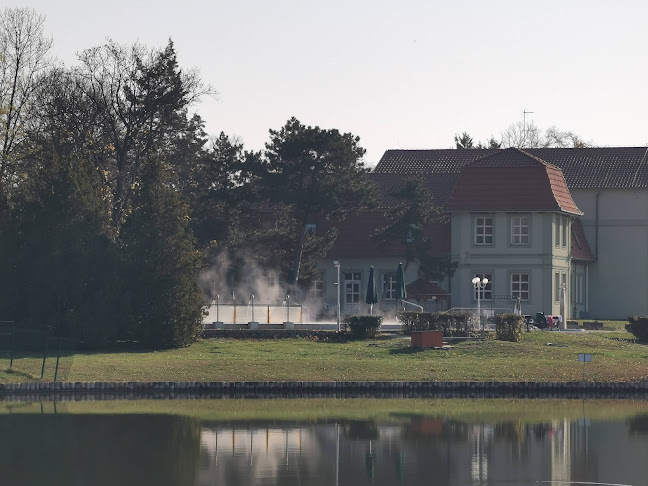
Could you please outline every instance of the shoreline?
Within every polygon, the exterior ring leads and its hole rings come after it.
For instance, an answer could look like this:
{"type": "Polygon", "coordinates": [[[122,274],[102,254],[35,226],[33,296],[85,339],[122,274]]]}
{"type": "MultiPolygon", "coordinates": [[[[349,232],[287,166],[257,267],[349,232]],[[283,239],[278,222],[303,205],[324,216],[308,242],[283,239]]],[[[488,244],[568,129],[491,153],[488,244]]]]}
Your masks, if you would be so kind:
{"type": "Polygon", "coordinates": [[[579,399],[591,398],[604,399],[648,399],[648,381],[636,382],[481,382],[455,381],[449,382],[427,381],[353,381],[227,382],[52,382],[8,383],[0,384],[0,401],[66,401],[140,399],[211,399],[234,398],[474,398],[554,398],[579,399]]]}

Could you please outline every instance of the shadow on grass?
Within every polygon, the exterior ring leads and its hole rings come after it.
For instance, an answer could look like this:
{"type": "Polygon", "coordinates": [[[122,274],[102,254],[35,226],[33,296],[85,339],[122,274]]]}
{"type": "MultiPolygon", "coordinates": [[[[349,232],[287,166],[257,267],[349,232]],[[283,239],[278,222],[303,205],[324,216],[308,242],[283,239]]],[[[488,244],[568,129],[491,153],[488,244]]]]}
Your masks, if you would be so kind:
{"type": "Polygon", "coordinates": [[[31,380],[35,380],[36,378],[32,375],[29,373],[18,371],[12,368],[8,368],[3,371],[7,374],[13,376],[25,378],[31,380]]]}
{"type": "Polygon", "coordinates": [[[409,355],[422,353],[429,352],[445,352],[449,351],[446,349],[422,348],[407,346],[409,347],[395,348],[389,350],[389,354],[398,355],[409,355]]]}

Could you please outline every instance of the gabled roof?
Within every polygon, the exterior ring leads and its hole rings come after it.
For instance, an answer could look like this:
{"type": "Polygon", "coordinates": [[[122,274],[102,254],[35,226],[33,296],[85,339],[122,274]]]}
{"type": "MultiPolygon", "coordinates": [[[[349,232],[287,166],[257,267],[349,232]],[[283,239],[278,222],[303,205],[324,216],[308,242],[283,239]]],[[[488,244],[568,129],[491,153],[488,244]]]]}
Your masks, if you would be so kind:
{"type": "Polygon", "coordinates": [[[450,295],[448,291],[444,289],[435,283],[423,278],[420,278],[405,286],[408,298],[420,301],[426,301],[434,299],[432,298],[441,299],[445,299],[450,295]]]}
{"type": "Polygon", "coordinates": [[[445,210],[450,212],[459,211],[550,211],[563,212],[576,215],[582,214],[572,199],[560,169],[520,149],[510,148],[505,150],[496,152],[466,164],[460,174],[456,183],[452,194],[446,204],[445,210]]]}
{"type": "MultiPolygon", "coordinates": [[[[335,222],[331,221],[318,221],[317,232],[325,232],[334,227],[338,228],[339,233],[329,254],[342,258],[389,257],[402,257],[405,253],[405,244],[397,241],[382,247],[374,237],[377,230],[386,226],[391,223],[383,210],[366,210],[349,213],[344,220],[335,222]]],[[[430,237],[432,246],[430,253],[436,255],[447,255],[450,250],[450,225],[446,222],[429,224],[425,229],[426,235],[430,237]]]]}
{"type": "Polygon", "coordinates": [[[595,257],[592,252],[587,241],[581,222],[580,218],[576,218],[572,221],[571,230],[572,235],[571,242],[571,259],[584,262],[590,262],[595,261],[595,257]]]}
{"type": "MultiPolygon", "coordinates": [[[[648,188],[648,147],[599,147],[597,148],[560,148],[526,149],[526,152],[550,164],[562,169],[568,188],[648,188]]],[[[387,150],[374,170],[375,173],[430,174],[459,174],[464,166],[479,159],[501,151],[496,149],[444,149],[440,150],[387,150]]]]}

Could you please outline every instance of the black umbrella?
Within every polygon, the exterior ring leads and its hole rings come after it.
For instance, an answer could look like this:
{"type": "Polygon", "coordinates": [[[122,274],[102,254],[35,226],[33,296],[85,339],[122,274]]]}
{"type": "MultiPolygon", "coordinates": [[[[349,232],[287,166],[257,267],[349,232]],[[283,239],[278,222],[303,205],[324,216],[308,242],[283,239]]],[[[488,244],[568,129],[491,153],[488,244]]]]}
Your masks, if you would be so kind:
{"type": "Polygon", "coordinates": [[[401,261],[398,266],[397,275],[397,287],[396,292],[397,292],[396,296],[397,300],[400,299],[401,301],[406,298],[407,298],[407,294],[405,284],[403,265],[401,261]]]}
{"type": "Polygon", "coordinates": [[[375,279],[374,270],[374,266],[371,265],[368,279],[366,297],[365,301],[370,307],[370,315],[372,315],[373,304],[378,303],[378,298],[375,279]]]}

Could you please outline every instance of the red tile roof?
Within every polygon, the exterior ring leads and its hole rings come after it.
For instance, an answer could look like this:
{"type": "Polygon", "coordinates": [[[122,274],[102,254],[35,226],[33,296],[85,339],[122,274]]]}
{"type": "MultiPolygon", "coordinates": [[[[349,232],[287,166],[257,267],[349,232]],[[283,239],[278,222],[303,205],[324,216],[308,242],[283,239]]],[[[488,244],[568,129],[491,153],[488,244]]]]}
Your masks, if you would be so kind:
{"type": "Polygon", "coordinates": [[[575,218],[572,222],[571,231],[572,235],[571,242],[571,256],[572,260],[588,262],[594,261],[595,257],[592,252],[587,241],[581,222],[580,218],[575,218]]]}
{"type": "Polygon", "coordinates": [[[409,299],[413,299],[419,301],[431,300],[433,296],[439,299],[445,299],[450,295],[448,291],[442,288],[435,283],[423,278],[419,278],[406,286],[406,291],[409,299]]]}
{"type": "MultiPolygon", "coordinates": [[[[318,233],[321,231],[325,232],[332,227],[338,227],[338,236],[329,254],[340,258],[387,257],[401,257],[405,254],[404,243],[396,242],[385,247],[380,247],[377,241],[373,237],[377,230],[388,225],[389,221],[383,210],[366,210],[349,214],[344,220],[336,222],[330,221],[324,221],[318,222],[318,233]]],[[[426,226],[425,234],[430,237],[432,244],[431,253],[435,255],[447,255],[450,251],[450,223],[438,223],[426,226]]]]}
{"type": "MultiPolygon", "coordinates": [[[[527,149],[526,152],[562,169],[568,188],[648,188],[648,147],[598,147],[596,148],[559,148],[527,149]]],[[[441,150],[387,150],[374,170],[375,173],[430,174],[458,174],[466,164],[499,151],[494,149],[469,149],[463,150],[443,149],[441,150]]]]}
{"type": "Polygon", "coordinates": [[[560,169],[520,149],[510,148],[476,160],[465,165],[454,187],[453,193],[446,204],[445,209],[450,212],[461,211],[557,211],[578,215],[582,214],[572,199],[560,169]]]}

